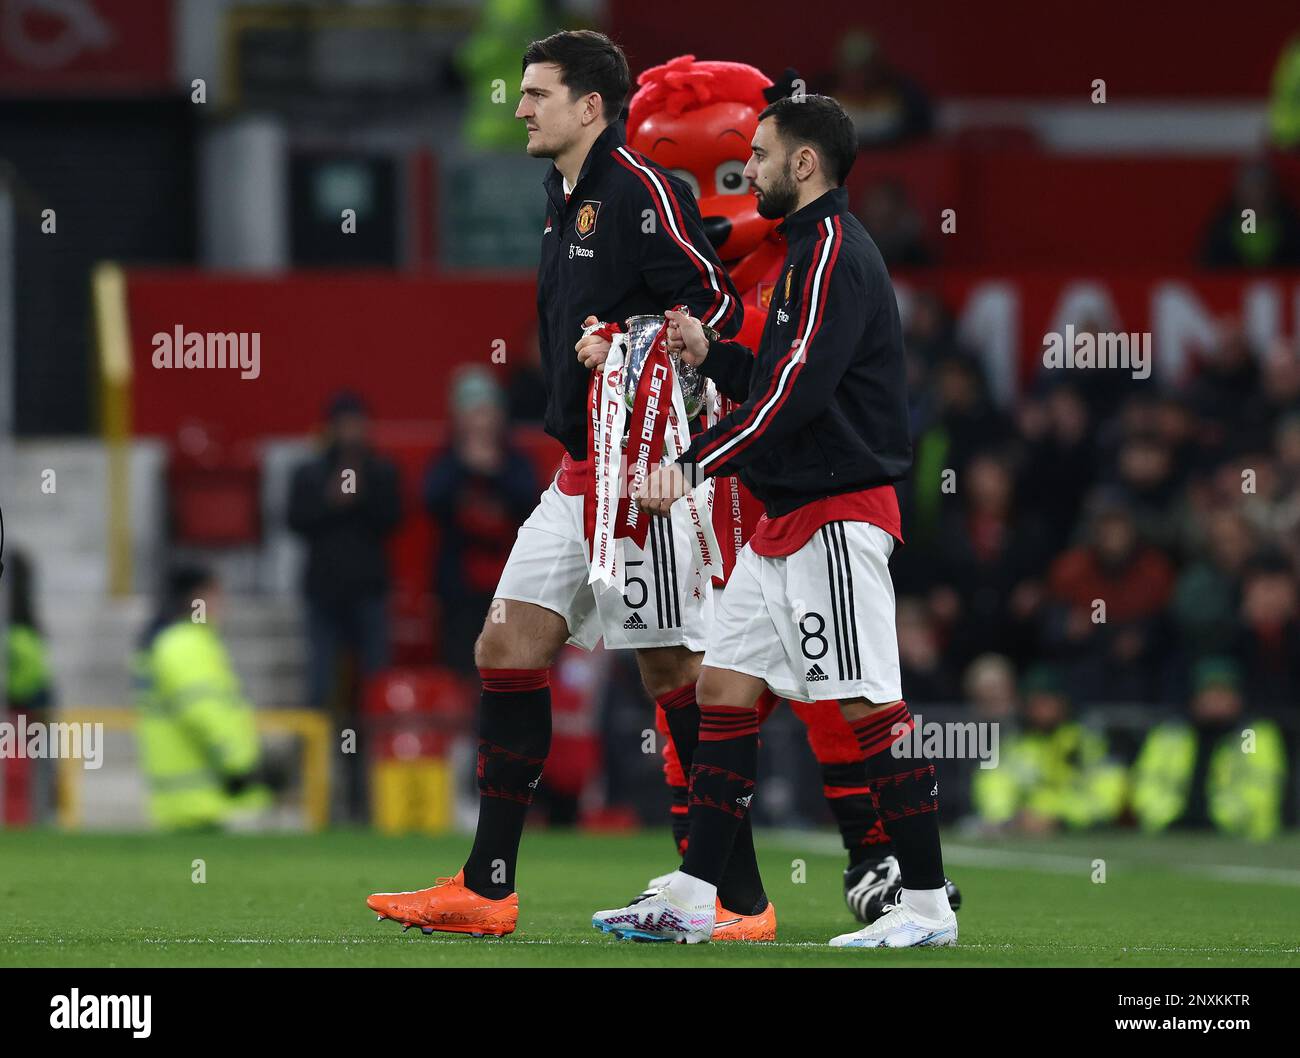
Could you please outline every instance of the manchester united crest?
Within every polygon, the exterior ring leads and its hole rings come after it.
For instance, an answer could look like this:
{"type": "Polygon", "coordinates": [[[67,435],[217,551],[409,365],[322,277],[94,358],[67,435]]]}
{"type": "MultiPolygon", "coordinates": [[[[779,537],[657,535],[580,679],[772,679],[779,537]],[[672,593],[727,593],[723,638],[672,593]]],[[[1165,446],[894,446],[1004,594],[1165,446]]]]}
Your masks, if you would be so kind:
{"type": "Polygon", "coordinates": [[[575,224],[577,234],[581,239],[585,239],[594,231],[601,203],[599,201],[587,200],[580,204],[575,224]]]}

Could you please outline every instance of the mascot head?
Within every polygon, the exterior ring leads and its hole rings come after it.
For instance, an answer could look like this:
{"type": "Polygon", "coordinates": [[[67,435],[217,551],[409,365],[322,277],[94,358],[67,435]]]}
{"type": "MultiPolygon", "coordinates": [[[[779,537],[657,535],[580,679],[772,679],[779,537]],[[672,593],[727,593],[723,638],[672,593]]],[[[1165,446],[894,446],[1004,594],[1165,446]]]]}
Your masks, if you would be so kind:
{"type": "Polygon", "coordinates": [[[760,217],[747,181],[742,174],[751,153],[750,144],[761,111],[776,95],[771,80],[756,68],[742,63],[698,60],[687,54],[643,72],[638,78],[638,89],[629,103],[627,135],[631,147],[687,182],[695,193],[706,232],[722,260],[730,266],[750,254],[771,235],[776,223],[760,217]]]}

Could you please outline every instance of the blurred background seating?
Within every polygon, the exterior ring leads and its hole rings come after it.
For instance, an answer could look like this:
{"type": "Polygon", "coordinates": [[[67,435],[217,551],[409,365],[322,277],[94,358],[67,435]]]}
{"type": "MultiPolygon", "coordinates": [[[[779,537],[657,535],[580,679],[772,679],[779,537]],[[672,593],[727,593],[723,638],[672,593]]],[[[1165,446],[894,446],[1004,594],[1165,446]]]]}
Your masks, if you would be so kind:
{"type": "MultiPolygon", "coordinates": [[[[794,35],[772,35],[778,0],[749,3],[745,19],[681,0],[258,4],[232,0],[89,0],[69,5],[26,4],[0,23],[0,272],[3,498],[9,535],[30,559],[27,611],[10,592],[10,668],[26,627],[38,627],[59,708],[122,708],[132,699],[127,664],[169,565],[196,558],[219,570],[228,598],[222,636],[249,700],[261,710],[334,709],[328,752],[337,784],[334,816],[396,829],[453,826],[466,789],[473,693],[470,651],[512,532],[556,468],[560,448],[542,433],[532,274],[542,225],[541,164],[524,156],[513,112],[522,46],[560,26],[598,25],[625,45],[635,72],[682,52],[754,63],[774,78],[791,66],[812,90],[839,94],[857,122],[862,150],[849,182],[851,201],[891,265],[905,322],[917,465],[901,492],[908,544],[895,558],[906,699],[928,717],[1005,722],[1029,778],[981,798],[966,767],[945,812],[981,825],[1011,824],[1073,782],[1095,782],[1101,807],[1080,817],[1035,811],[1059,825],[1173,825],[1168,816],[1262,838],[1296,822],[1300,713],[1300,129],[1294,103],[1300,16],[1282,0],[1255,4],[1246,35],[1235,9],[1211,6],[1174,27],[1163,11],[1106,0],[1083,21],[1067,10],[1017,3],[1016,30],[955,0],[932,3],[922,30],[910,12],[828,3],[794,35]],[[369,457],[394,475],[393,516],[372,542],[380,576],[366,596],[382,649],[340,632],[340,656],[310,634],[312,598],[301,594],[313,536],[291,531],[294,471],[319,458],[320,410],[345,389],[367,410],[369,457]],[[1272,725],[1250,811],[1217,807],[1213,792],[1170,800],[1161,766],[1193,746],[1187,789],[1213,789],[1215,741],[1203,732],[1204,697],[1228,685],[1238,704],[1215,715],[1272,725]],[[1153,374],[1042,367],[1043,335],[1064,330],[1150,334],[1153,374]],[[159,335],[258,335],[256,371],[155,367],[159,335]],[[1026,721],[1045,670],[1069,711],[1026,721]],[[353,755],[334,744],[354,724],[362,743],[353,755]]],[[[651,715],[626,656],[565,654],[546,813],[553,822],[610,827],[665,818],[658,758],[642,748],[651,715]]],[[[815,769],[798,726],[783,709],[764,730],[765,770],[777,777],[759,820],[789,825],[825,822],[815,769]]],[[[123,742],[78,818],[87,824],[145,819],[134,757],[123,742]]],[[[49,816],[49,797],[6,784],[8,825],[49,816]]],[[[308,736],[289,723],[296,769],[310,770],[308,736]]],[[[9,710],[32,708],[10,679],[9,710]]]]}

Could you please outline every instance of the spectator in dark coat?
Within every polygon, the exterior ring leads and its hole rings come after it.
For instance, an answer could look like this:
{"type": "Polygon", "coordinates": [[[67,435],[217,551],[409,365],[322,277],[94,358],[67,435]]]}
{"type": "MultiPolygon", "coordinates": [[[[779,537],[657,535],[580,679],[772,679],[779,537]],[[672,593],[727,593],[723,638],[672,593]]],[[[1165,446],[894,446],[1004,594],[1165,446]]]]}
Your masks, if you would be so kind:
{"type": "Polygon", "coordinates": [[[932,131],[934,119],[933,108],[928,96],[918,83],[900,72],[891,65],[872,36],[860,29],[852,29],[841,36],[835,68],[829,79],[830,93],[839,101],[854,124],[860,147],[864,149],[884,148],[927,136],[932,131]]]}
{"type": "Polygon", "coordinates": [[[299,466],[292,477],[288,525],[305,540],[308,550],[303,586],[307,612],[309,647],[309,702],[316,707],[329,703],[341,657],[350,650],[356,654],[360,676],[365,677],[387,666],[389,659],[389,624],[387,606],[390,579],[385,544],[401,519],[401,505],[397,469],[368,445],[369,421],[365,407],[354,394],[344,393],[334,398],[327,411],[324,452],[299,466]]]}
{"type": "Polygon", "coordinates": [[[1225,651],[1237,635],[1243,573],[1256,549],[1256,543],[1251,528],[1238,510],[1218,508],[1204,513],[1205,542],[1197,548],[1197,556],[1180,575],[1170,610],[1178,627],[1187,662],[1225,651]]]}
{"type": "Polygon", "coordinates": [[[1232,196],[1213,219],[1206,232],[1202,250],[1202,263],[1209,269],[1269,269],[1300,266],[1300,215],[1281,193],[1275,172],[1265,159],[1245,163],[1239,171],[1232,196]],[[1252,211],[1253,216],[1242,216],[1245,210],[1252,211]]]}
{"type": "Polygon", "coordinates": [[[1019,427],[1026,451],[1017,490],[1041,514],[1046,546],[1053,552],[1059,552],[1069,545],[1085,497],[1096,480],[1098,458],[1094,436],[1095,423],[1084,400],[1073,385],[1066,383],[1053,386],[1041,396],[1034,396],[1022,403],[1019,415],[1019,427]]]}
{"type": "Polygon", "coordinates": [[[1246,452],[1257,435],[1259,409],[1257,403],[1261,390],[1260,368],[1246,334],[1238,320],[1224,320],[1219,323],[1214,347],[1199,365],[1198,374],[1188,393],[1188,400],[1198,419],[1196,438],[1201,451],[1200,458],[1207,462],[1214,462],[1246,452]]]}
{"type": "Polygon", "coordinates": [[[441,530],[435,564],[435,592],[441,603],[442,657],[447,664],[470,676],[477,672],[472,651],[519,527],[536,505],[541,489],[529,458],[509,444],[503,394],[485,367],[463,368],[453,383],[453,436],[451,446],[433,460],[426,474],[423,493],[425,507],[441,530]]]}
{"type": "Polygon", "coordinates": [[[1288,561],[1279,554],[1266,554],[1252,561],[1244,579],[1241,603],[1241,625],[1236,652],[1244,676],[1246,697],[1254,708],[1300,712],[1300,586],[1288,561]]]}
{"type": "Polygon", "coordinates": [[[1161,701],[1171,692],[1166,685],[1172,647],[1165,611],[1173,591],[1175,570],[1163,552],[1141,541],[1131,511],[1111,493],[1101,493],[1090,503],[1090,524],[1087,542],[1062,554],[1052,565],[1048,579],[1049,602],[1044,623],[1046,638],[1066,667],[1071,688],[1082,702],[1161,701]]]}
{"type": "Polygon", "coordinates": [[[1020,659],[1028,658],[1036,638],[1036,614],[1042,600],[1042,574],[1049,557],[1040,518],[1016,499],[1009,461],[992,453],[982,453],[971,459],[957,481],[958,506],[944,512],[933,560],[935,583],[930,593],[931,607],[948,630],[947,654],[956,668],[963,668],[977,655],[992,651],[1020,659]]]}

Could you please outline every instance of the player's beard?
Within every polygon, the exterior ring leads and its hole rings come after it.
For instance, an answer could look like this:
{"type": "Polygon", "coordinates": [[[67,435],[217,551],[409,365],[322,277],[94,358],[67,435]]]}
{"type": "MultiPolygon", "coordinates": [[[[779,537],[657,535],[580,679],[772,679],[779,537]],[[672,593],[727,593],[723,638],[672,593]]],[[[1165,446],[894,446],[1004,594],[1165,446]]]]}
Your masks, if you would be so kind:
{"type": "Polygon", "coordinates": [[[540,131],[526,144],[526,151],[530,157],[554,160],[564,154],[575,142],[576,137],[564,138],[563,133],[553,130],[546,137],[540,131]]]}
{"type": "Polygon", "coordinates": [[[798,200],[798,189],[788,160],[784,171],[758,199],[757,204],[758,213],[765,219],[772,220],[783,218],[793,211],[798,200]]]}
{"type": "Polygon", "coordinates": [[[526,152],[530,157],[539,158],[546,158],[553,159],[556,152],[541,140],[540,133],[536,138],[528,140],[525,147],[526,152]]]}

